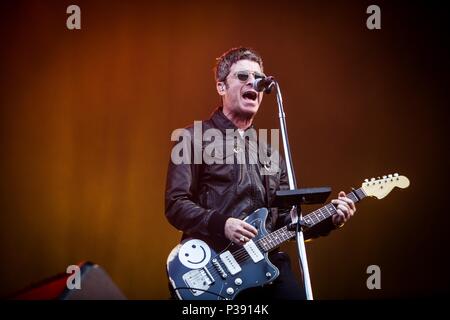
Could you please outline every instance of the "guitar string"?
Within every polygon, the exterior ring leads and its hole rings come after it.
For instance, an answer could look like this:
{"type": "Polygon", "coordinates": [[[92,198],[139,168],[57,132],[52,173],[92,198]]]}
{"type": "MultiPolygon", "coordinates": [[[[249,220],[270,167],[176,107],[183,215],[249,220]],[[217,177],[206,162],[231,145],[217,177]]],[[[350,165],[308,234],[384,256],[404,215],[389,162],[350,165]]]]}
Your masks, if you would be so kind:
{"type": "MultiPolygon", "coordinates": [[[[317,224],[336,213],[336,209],[334,205],[330,203],[312,212],[304,217],[305,221],[309,219],[313,221],[313,226],[317,224]]],[[[287,231],[285,227],[279,229],[274,232],[269,234],[258,240],[258,244],[268,239],[269,246],[272,247],[267,250],[268,251],[291,237],[289,235],[287,239],[283,238],[287,231]],[[281,237],[281,242],[279,242],[278,237],[281,237]],[[275,237],[272,236],[275,235],[275,237]]],[[[237,262],[242,262],[241,258],[245,257],[243,261],[247,258],[245,247],[241,249],[237,250],[233,256],[237,262]]],[[[353,193],[359,190],[355,190],[346,195],[346,196],[350,198],[355,202],[359,202],[359,198],[353,193]]]]}
{"type": "MultiPolygon", "coordinates": [[[[233,256],[238,264],[244,262],[250,258],[250,256],[245,249],[246,248],[241,248],[234,252],[233,256]]],[[[262,242],[272,234],[269,234],[255,242],[259,249],[265,253],[269,251],[276,246],[272,245],[272,240],[267,241],[270,245],[267,244],[267,242],[263,244],[262,242]]],[[[284,227],[272,233],[273,234],[278,233],[282,236],[279,237],[283,239],[283,235],[288,237],[282,241],[288,240],[291,236],[285,232],[288,232],[286,227],[284,227]]],[[[212,264],[205,267],[210,273],[215,275],[221,277],[220,273],[212,264]]],[[[200,274],[192,278],[195,280],[200,280],[204,276],[200,274]]],[[[219,257],[218,254],[215,258],[219,257]]]]}
{"type": "MultiPolygon", "coordinates": [[[[292,237],[292,235],[287,235],[287,227],[284,227],[277,230],[272,233],[267,235],[255,242],[256,245],[263,249],[262,251],[265,253],[276,247],[278,245],[292,237]],[[280,237],[282,242],[278,242],[280,237]],[[274,240],[279,243],[274,244],[274,240]],[[283,238],[286,237],[286,239],[283,238]]],[[[246,261],[250,256],[245,248],[241,248],[232,253],[232,254],[237,263],[241,263],[246,261]]],[[[204,267],[211,273],[215,275],[221,277],[219,270],[211,264],[204,267]]],[[[198,280],[204,277],[200,274],[193,278],[194,280],[198,280]]],[[[312,212],[308,216],[312,215],[316,212],[312,212]]],[[[215,258],[220,258],[218,254],[215,258]]]]}
{"type": "MultiPolygon", "coordinates": [[[[255,242],[256,245],[263,249],[262,251],[265,253],[276,247],[278,245],[292,237],[293,236],[286,233],[288,232],[287,227],[283,227],[267,235],[255,242]],[[281,242],[277,239],[281,238],[281,242]]],[[[246,261],[250,256],[245,248],[241,248],[232,253],[232,255],[238,264],[246,261]]],[[[211,264],[204,267],[211,273],[215,275],[221,277],[219,270],[211,264]]],[[[200,274],[193,278],[194,280],[198,280],[204,277],[200,274]]],[[[304,217],[311,216],[317,212],[315,211],[304,217]]],[[[220,258],[218,254],[215,258],[220,258]]],[[[320,223],[321,219],[317,218],[320,223]]],[[[315,222],[315,224],[319,222],[315,222]]]]}
{"type": "MultiPolygon", "coordinates": [[[[278,245],[292,237],[292,235],[288,235],[287,234],[287,227],[283,227],[270,234],[267,235],[260,239],[255,243],[259,248],[259,249],[265,253],[269,251],[278,245]],[[281,237],[282,241],[274,245],[272,240],[270,238],[273,234],[277,234],[276,241],[278,241],[278,235],[282,236],[281,237]],[[267,247],[267,242],[263,244],[266,239],[270,239],[268,240],[269,245],[267,247]],[[287,236],[286,240],[282,237],[287,236]]],[[[314,225],[322,221],[330,216],[335,213],[336,209],[333,205],[330,206],[331,210],[328,210],[327,206],[331,205],[329,204],[305,216],[305,219],[310,216],[314,223],[314,225]],[[316,217],[318,221],[316,223],[312,217],[316,217]],[[325,209],[325,215],[322,211],[322,209],[325,209]],[[322,214],[322,217],[319,216],[322,214]]],[[[242,248],[237,250],[233,256],[238,263],[241,263],[251,257],[244,248],[242,248]]],[[[210,266],[206,266],[206,270],[215,275],[221,277],[219,271],[212,265],[210,266]]],[[[359,197],[351,192],[347,196],[352,198],[353,201],[357,202],[365,196],[359,197]]],[[[204,277],[200,274],[194,277],[197,280],[204,277]]],[[[355,193],[359,190],[354,190],[355,193]]]]}
{"type": "MultiPolygon", "coordinates": [[[[256,245],[263,249],[264,253],[268,252],[276,246],[287,240],[293,236],[289,234],[286,239],[283,239],[283,235],[284,237],[288,231],[286,226],[267,235],[255,242],[256,245]],[[277,235],[274,239],[278,242],[278,234],[281,236],[282,241],[274,245],[272,239],[270,239],[275,233],[277,235]],[[267,240],[269,239],[266,243],[262,244],[263,241],[267,240]]],[[[336,209],[332,204],[328,204],[312,212],[304,217],[306,221],[308,216],[314,221],[314,225],[324,220],[330,216],[335,213],[336,209]],[[318,220],[316,223],[312,217],[314,217],[318,220]],[[321,211],[324,209],[326,210],[325,214],[321,211]],[[331,210],[326,207],[330,206],[331,210]],[[322,214],[322,218],[321,219],[320,214],[322,214]]],[[[246,261],[250,256],[245,248],[242,248],[235,251],[232,255],[238,264],[246,261]]],[[[219,271],[212,265],[210,266],[205,266],[206,270],[207,270],[211,273],[221,277],[219,271]]],[[[346,197],[351,197],[353,201],[358,202],[359,198],[352,193],[354,192],[350,192],[346,197]]],[[[194,277],[197,280],[203,277],[200,273],[199,275],[194,277]]],[[[220,258],[219,255],[215,256],[220,258]]],[[[356,192],[357,190],[353,191],[356,192]]]]}

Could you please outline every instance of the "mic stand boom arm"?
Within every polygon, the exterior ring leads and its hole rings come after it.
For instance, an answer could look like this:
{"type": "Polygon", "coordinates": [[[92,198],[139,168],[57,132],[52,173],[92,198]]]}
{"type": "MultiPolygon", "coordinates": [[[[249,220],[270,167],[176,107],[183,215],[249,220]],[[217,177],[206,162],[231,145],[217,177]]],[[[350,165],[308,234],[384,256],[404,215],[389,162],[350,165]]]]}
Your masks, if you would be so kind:
{"type": "MultiPolygon", "coordinates": [[[[291,155],[289,142],[287,133],[286,122],[281,92],[277,81],[274,81],[279,114],[280,126],[282,137],[285,158],[290,191],[296,189],[297,187],[294,170],[293,168],[291,155]]],[[[299,257],[299,264],[302,270],[304,286],[307,300],[313,300],[312,288],[310,279],[305,246],[304,241],[304,236],[300,225],[302,218],[301,208],[293,207],[298,213],[297,230],[296,235],[299,257]]]]}

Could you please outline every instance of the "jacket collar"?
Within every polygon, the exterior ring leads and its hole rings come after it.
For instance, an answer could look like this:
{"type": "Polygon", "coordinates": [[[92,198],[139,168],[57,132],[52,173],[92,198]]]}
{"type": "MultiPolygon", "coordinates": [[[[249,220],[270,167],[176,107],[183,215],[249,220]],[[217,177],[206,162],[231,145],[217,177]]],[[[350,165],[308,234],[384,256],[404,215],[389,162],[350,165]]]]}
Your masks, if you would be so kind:
{"type": "MultiPolygon", "coordinates": [[[[223,111],[223,107],[218,107],[214,112],[211,117],[211,121],[213,122],[216,127],[224,133],[226,132],[226,129],[231,129],[236,130],[238,129],[233,122],[224,115],[223,111]]],[[[247,130],[252,128],[255,129],[254,125],[252,124],[249,128],[245,129],[247,130]]]]}

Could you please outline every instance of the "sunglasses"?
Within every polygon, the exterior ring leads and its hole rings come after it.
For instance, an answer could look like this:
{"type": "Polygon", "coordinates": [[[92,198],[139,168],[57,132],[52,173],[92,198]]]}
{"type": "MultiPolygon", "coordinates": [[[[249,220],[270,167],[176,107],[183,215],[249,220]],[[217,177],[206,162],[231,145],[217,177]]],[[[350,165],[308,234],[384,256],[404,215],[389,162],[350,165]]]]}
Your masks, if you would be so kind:
{"type": "Polygon", "coordinates": [[[255,80],[258,79],[264,78],[266,77],[265,74],[258,72],[256,72],[244,70],[243,71],[239,71],[234,74],[240,81],[247,81],[251,73],[255,79],[255,80]]]}

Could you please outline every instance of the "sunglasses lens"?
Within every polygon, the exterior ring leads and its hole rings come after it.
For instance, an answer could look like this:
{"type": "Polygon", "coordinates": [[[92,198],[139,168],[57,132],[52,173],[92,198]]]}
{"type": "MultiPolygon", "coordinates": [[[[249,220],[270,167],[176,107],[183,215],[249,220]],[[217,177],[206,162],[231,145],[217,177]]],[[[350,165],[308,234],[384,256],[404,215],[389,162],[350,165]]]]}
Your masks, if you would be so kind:
{"type": "Polygon", "coordinates": [[[245,71],[241,71],[237,73],[237,78],[241,81],[246,81],[248,79],[249,75],[249,73],[245,71]]]}

